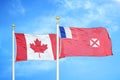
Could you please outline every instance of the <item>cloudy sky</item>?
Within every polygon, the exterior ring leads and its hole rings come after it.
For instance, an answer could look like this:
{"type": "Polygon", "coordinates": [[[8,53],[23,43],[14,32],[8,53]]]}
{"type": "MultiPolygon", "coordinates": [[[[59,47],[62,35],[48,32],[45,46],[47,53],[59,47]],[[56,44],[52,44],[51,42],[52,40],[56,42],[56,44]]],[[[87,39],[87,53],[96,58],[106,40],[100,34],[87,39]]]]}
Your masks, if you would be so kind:
{"type": "MultiPolygon", "coordinates": [[[[11,24],[16,23],[15,32],[20,33],[37,34],[41,34],[56,33],[56,17],[58,14],[61,18],[60,21],[60,25],[64,26],[81,27],[97,27],[101,26],[105,27],[108,31],[112,41],[112,44],[113,56],[105,57],[68,57],[60,60],[60,80],[120,80],[120,46],[119,48],[120,42],[120,11],[120,0],[0,0],[0,80],[12,80],[12,31],[11,24]]],[[[16,80],[56,80],[56,62],[54,61],[26,61],[22,62],[16,62],[15,65],[15,74],[16,80]]]]}

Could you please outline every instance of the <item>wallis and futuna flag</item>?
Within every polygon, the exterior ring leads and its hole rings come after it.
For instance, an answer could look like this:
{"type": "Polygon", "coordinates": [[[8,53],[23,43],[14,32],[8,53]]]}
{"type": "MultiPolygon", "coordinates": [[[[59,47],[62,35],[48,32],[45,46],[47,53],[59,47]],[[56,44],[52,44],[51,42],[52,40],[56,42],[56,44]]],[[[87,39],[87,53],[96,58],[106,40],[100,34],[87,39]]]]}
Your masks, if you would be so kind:
{"type": "Polygon", "coordinates": [[[41,35],[25,34],[15,33],[17,48],[16,61],[20,61],[31,60],[55,60],[56,58],[56,34],[41,35]]]}
{"type": "Polygon", "coordinates": [[[65,27],[59,27],[60,33],[62,40],[61,38],[62,42],[61,40],[62,44],[61,45],[62,50],[61,48],[61,53],[65,56],[107,56],[112,55],[112,45],[111,40],[108,33],[106,29],[102,27],[94,28],[81,28],[65,27]]]}

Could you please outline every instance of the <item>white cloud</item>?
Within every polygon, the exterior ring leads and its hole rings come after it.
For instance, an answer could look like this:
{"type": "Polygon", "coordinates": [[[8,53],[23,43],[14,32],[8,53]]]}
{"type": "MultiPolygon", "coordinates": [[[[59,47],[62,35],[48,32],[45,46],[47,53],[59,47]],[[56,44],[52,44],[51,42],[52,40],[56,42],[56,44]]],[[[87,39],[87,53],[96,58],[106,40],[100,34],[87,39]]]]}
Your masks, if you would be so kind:
{"type": "Polygon", "coordinates": [[[84,23],[83,25],[81,21],[78,20],[80,19],[76,19],[72,17],[67,16],[63,16],[65,17],[62,17],[60,21],[61,21],[61,24],[67,27],[71,26],[72,27],[84,27],[84,23]]]}
{"type": "Polygon", "coordinates": [[[120,3],[120,0],[113,0],[115,1],[120,3]]]}
{"type": "Polygon", "coordinates": [[[92,6],[91,2],[87,1],[86,2],[84,5],[85,10],[86,9],[90,9],[93,8],[93,4],[92,6]]]}
{"type": "Polygon", "coordinates": [[[40,17],[42,16],[38,16],[34,18],[25,24],[24,25],[26,27],[21,27],[19,26],[24,26],[22,25],[18,25],[18,28],[16,30],[17,32],[21,31],[20,32],[22,31],[23,33],[27,33],[25,32],[32,34],[30,33],[39,34],[43,34],[56,33],[56,16],[52,15],[54,16],[44,16],[40,17]]]}
{"type": "MultiPolygon", "coordinates": [[[[119,7],[119,5],[111,2],[107,2],[105,1],[101,3],[103,4],[99,4],[99,2],[90,0],[56,0],[54,1],[58,8],[56,12],[55,10],[55,13],[50,16],[47,16],[37,17],[34,19],[32,19],[32,25],[29,25],[30,21],[27,25],[24,26],[32,26],[30,30],[28,30],[38,34],[39,32],[39,34],[56,33],[56,20],[55,18],[58,14],[61,18],[60,21],[60,25],[65,26],[82,27],[90,27],[105,26],[107,25],[108,27],[106,28],[115,28],[114,31],[115,32],[119,30],[119,28],[111,27],[114,26],[118,26],[118,21],[112,21],[115,20],[119,15],[117,14],[120,14],[118,11],[119,7]]],[[[26,31],[28,29],[27,27],[26,31]]],[[[51,14],[50,12],[49,14],[51,14]]],[[[25,31],[25,28],[24,29],[25,31]]]]}
{"type": "Polygon", "coordinates": [[[63,0],[65,5],[63,5],[67,8],[72,9],[80,8],[81,6],[81,1],[79,0],[63,0]]]}
{"type": "Polygon", "coordinates": [[[10,14],[15,15],[19,14],[24,15],[25,13],[25,9],[22,4],[21,0],[13,0],[9,3],[11,3],[11,8],[10,6],[9,12],[10,14]]]}
{"type": "Polygon", "coordinates": [[[63,19],[64,17],[63,21],[64,19],[63,23],[70,24],[75,26],[79,26],[80,24],[84,26],[85,26],[89,23],[91,23],[89,22],[93,20],[97,17],[96,13],[95,15],[93,11],[95,7],[95,4],[89,1],[84,1],[76,0],[72,1],[74,0],[70,1],[72,0],[61,0],[63,1],[59,1],[57,2],[62,4],[58,6],[61,8],[58,10],[58,14],[62,15],[63,19]],[[81,13],[84,11],[87,11],[85,13],[81,13]],[[71,16],[69,16],[69,13],[71,13],[71,16]]]}
{"type": "Polygon", "coordinates": [[[34,30],[34,33],[41,34],[55,33],[56,33],[56,16],[45,16],[41,17],[38,17],[34,19],[33,26],[37,27],[38,28],[34,30]]]}
{"type": "Polygon", "coordinates": [[[57,4],[61,4],[59,6],[59,11],[58,9],[57,14],[61,15],[62,19],[61,17],[61,22],[64,26],[65,23],[65,27],[67,25],[78,27],[78,26],[81,27],[89,27],[87,26],[91,27],[90,26],[92,27],[95,26],[97,27],[98,26],[103,26],[108,25],[110,29],[112,27],[113,28],[114,28],[114,32],[118,31],[119,28],[117,27],[118,28],[113,27],[113,26],[110,27],[110,24],[111,25],[118,26],[119,21],[118,23],[117,18],[118,17],[120,13],[118,11],[120,7],[118,4],[112,2],[112,0],[108,2],[104,1],[98,1],[100,2],[95,1],[85,0],[62,0],[57,2],[59,3],[57,4]],[[116,19],[116,21],[112,21],[114,20],[116,19]],[[96,26],[96,23],[97,24],[99,25],[96,26]],[[98,3],[103,3],[101,4],[98,3]],[[90,25],[92,24],[92,26],[90,25]]]}
{"type": "Polygon", "coordinates": [[[80,5],[81,1],[79,0],[56,0],[58,1],[55,0],[55,3],[59,4],[60,7],[65,8],[67,9],[68,7],[71,11],[71,9],[80,8],[82,6],[80,5]]]}

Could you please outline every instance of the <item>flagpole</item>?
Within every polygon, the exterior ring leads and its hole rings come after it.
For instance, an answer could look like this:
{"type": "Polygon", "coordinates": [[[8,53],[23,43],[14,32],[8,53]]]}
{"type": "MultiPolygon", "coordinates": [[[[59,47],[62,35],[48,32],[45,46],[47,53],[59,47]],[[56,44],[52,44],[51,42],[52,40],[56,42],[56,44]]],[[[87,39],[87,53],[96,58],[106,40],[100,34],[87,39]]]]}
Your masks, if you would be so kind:
{"type": "Polygon", "coordinates": [[[14,50],[14,30],[15,24],[12,24],[12,80],[15,80],[15,60],[14,55],[15,57],[14,50]]]}
{"type": "Polygon", "coordinates": [[[58,39],[56,41],[57,43],[56,47],[57,45],[56,55],[57,53],[57,57],[56,60],[57,58],[56,67],[56,80],[59,80],[59,21],[60,17],[58,16],[56,16],[56,25],[57,29],[56,30],[57,34],[56,38],[58,39]]]}

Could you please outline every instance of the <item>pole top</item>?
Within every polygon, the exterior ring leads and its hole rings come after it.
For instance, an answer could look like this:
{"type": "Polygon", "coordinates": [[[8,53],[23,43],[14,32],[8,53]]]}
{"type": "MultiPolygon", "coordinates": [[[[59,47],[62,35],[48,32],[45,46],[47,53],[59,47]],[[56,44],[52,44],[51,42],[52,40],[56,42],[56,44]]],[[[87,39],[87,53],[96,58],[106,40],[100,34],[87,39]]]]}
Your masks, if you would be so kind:
{"type": "Polygon", "coordinates": [[[58,16],[56,16],[56,20],[59,20],[61,18],[58,16]]]}
{"type": "Polygon", "coordinates": [[[15,27],[15,24],[12,24],[12,27],[15,27]]]}

